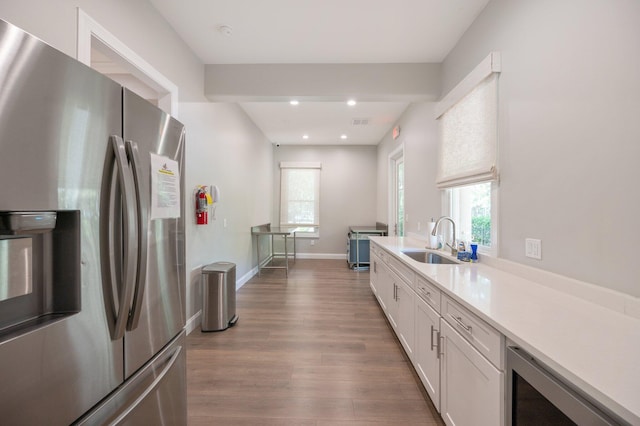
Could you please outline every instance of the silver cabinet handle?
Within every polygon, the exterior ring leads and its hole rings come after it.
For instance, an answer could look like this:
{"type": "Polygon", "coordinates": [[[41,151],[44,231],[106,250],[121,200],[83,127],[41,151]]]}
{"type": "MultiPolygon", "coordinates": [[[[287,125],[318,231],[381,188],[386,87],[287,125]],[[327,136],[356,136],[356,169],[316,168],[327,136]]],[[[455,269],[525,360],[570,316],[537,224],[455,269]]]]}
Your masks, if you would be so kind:
{"type": "Polygon", "coordinates": [[[458,316],[458,317],[451,316],[461,328],[463,328],[466,332],[471,333],[472,333],[472,326],[468,325],[467,325],[463,322],[462,318],[458,316]]]}
{"type": "MultiPolygon", "coordinates": [[[[434,335],[434,331],[436,331],[436,330],[432,324],[431,329],[430,335],[431,343],[431,351],[432,351],[438,347],[437,343],[434,344],[434,340],[433,335],[434,335]]],[[[438,333],[439,335],[439,332],[438,333]]]]}
{"type": "Polygon", "coordinates": [[[431,292],[429,291],[427,291],[425,287],[419,287],[420,291],[424,294],[429,298],[431,298],[431,292]]]}
{"type": "Polygon", "coordinates": [[[444,357],[444,336],[442,336],[440,331],[438,331],[437,336],[437,358],[440,359],[443,355],[444,357]]]}

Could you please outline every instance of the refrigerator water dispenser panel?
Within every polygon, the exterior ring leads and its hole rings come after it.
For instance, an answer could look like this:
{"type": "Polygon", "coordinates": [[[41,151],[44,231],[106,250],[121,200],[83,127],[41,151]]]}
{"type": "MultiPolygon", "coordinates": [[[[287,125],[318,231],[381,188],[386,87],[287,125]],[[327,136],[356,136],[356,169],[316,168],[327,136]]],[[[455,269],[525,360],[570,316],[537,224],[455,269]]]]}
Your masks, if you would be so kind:
{"type": "Polygon", "coordinates": [[[32,293],[33,286],[32,277],[32,238],[13,238],[11,239],[0,239],[0,301],[32,293]]]}
{"type": "Polygon", "coordinates": [[[81,269],[80,264],[80,211],[52,211],[44,212],[0,211],[0,342],[31,331],[78,312],[81,310],[80,295],[81,269]]]}

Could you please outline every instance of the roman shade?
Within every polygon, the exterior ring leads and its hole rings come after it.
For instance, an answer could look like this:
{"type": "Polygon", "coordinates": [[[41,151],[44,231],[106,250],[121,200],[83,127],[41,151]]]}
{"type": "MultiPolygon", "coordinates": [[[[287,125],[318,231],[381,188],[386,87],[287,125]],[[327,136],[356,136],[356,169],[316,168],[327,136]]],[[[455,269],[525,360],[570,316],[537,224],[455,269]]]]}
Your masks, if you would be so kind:
{"type": "Polygon", "coordinates": [[[439,147],[438,162],[438,172],[436,184],[440,189],[494,180],[498,179],[498,173],[496,165],[497,155],[498,75],[500,57],[493,53],[445,97],[438,106],[439,147]]]}

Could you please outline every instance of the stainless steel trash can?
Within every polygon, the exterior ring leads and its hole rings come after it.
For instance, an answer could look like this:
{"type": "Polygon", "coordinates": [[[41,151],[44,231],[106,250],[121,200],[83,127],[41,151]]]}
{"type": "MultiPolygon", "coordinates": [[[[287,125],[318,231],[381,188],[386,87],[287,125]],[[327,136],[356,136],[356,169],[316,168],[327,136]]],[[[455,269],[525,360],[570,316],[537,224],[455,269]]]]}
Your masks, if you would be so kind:
{"type": "Polygon", "coordinates": [[[231,326],[235,325],[238,319],[236,312],[236,264],[229,262],[217,262],[205,266],[202,270],[202,312],[201,329],[203,332],[208,331],[219,331],[224,330],[231,326]]]}

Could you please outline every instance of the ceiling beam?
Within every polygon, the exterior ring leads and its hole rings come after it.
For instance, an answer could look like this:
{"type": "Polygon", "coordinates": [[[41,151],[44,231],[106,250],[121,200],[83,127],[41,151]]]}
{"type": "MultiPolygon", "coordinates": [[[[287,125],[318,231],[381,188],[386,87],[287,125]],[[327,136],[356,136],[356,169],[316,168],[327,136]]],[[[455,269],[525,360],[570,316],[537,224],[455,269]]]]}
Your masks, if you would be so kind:
{"type": "Polygon", "coordinates": [[[212,102],[223,102],[281,101],[295,98],[301,101],[342,101],[352,97],[360,101],[402,101],[407,102],[434,101],[440,98],[440,84],[441,64],[432,63],[410,64],[264,64],[242,65],[205,65],[205,95],[212,102]]]}

